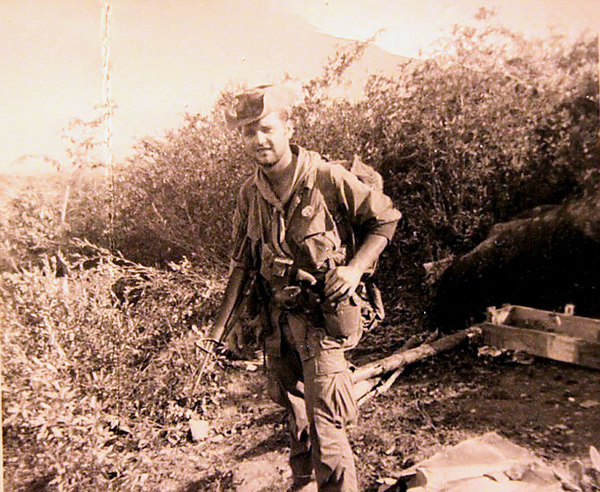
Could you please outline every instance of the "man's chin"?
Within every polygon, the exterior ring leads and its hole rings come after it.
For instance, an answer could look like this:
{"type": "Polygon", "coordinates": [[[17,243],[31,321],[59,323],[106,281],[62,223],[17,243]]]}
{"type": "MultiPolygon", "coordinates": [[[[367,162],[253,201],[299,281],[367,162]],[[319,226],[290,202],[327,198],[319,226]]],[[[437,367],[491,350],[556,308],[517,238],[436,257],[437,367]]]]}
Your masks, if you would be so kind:
{"type": "Polygon", "coordinates": [[[277,162],[273,159],[267,156],[261,155],[256,155],[255,158],[256,162],[262,167],[267,168],[273,167],[276,163],[277,162]]]}
{"type": "Polygon", "coordinates": [[[270,169],[274,167],[276,163],[274,162],[268,161],[266,162],[258,160],[257,161],[258,166],[264,169],[270,169]]]}

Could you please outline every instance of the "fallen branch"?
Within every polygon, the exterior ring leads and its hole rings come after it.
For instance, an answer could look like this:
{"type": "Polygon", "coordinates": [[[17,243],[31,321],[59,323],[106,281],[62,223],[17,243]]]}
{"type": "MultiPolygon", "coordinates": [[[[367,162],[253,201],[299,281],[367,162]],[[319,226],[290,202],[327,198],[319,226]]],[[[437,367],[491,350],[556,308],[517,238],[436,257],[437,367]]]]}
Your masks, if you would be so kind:
{"type": "MultiPolygon", "coordinates": [[[[379,377],[376,377],[355,383],[355,393],[357,396],[357,403],[359,406],[365,403],[375,396],[383,394],[388,391],[399,376],[403,373],[405,366],[401,366],[390,374],[385,374],[379,377]]],[[[417,335],[412,336],[395,354],[403,353],[424,343],[430,343],[437,339],[439,333],[437,330],[426,338],[424,342],[421,342],[421,337],[417,335]]]]}
{"type": "Polygon", "coordinates": [[[387,392],[396,380],[402,373],[404,370],[404,366],[392,372],[388,377],[373,378],[357,382],[354,387],[358,406],[362,405],[376,396],[387,392]]]}
{"type": "MultiPolygon", "coordinates": [[[[355,384],[367,380],[392,372],[405,367],[407,365],[450,350],[467,340],[481,335],[481,329],[477,327],[472,327],[442,338],[430,343],[424,343],[417,347],[407,350],[402,350],[382,359],[356,368],[353,374],[353,380],[355,384]]],[[[371,388],[377,385],[375,383],[371,388]]]]}

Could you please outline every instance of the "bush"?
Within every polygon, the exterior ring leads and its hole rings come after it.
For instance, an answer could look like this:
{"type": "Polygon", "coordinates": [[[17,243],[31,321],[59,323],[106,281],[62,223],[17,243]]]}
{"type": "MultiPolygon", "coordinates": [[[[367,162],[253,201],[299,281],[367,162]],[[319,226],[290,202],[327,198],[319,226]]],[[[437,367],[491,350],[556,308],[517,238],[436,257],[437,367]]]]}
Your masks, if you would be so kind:
{"type": "Polygon", "coordinates": [[[187,262],[172,265],[169,270],[161,271],[129,263],[101,251],[94,259],[97,266],[87,269],[76,263],[69,263],[70,275],[57,278],[52,264],[47,259],[42,265],[23,272],[2,274],[0,294],[3,316],[2,344],[3,352],[3,419],[6,484],[24,485],[33,478],[50,486],[52,490],[140,490],[152,466],[152,460],[143,461],[144,453],[150,455],[167,443],[176,444],[186,439],[186,416],[205,413],[216,397],[215,384],[208,380],[190,400],[194,369],[202,354],[195,341],[204,334],[208,317],[212,317],[222,285],[208,272],[201,273],[187,262]],[[112,293],[117,279],[124,279],[140,296],[136,303],[130,289],[121,290],[122,302],[112,293]]]}
{"type": "MultiPolygon", "coordinates": [[[[353,102],[331,97],[329,90],[342,80],[345,69],[363,54],[365,43],[355,43],[340,49],[324,66],[322,74],[303,84],[303,99],[294,112],[296,124],[295,142],[333,159],[350,158],[356,153],[383,173],[387,192],[404,215],[392,246],[386,250],[380,270],[388,294],[404,288],[411,304],[428,303],[429,286],[423,291],[423,264],[462,254],[483,240],[492,224],[505,221],[539,205],[556,204],[597,192],[599,181],[598,37],[588,36],[571,43],[557,35],[533,41],[495,24],[494,19],[482,10],[480,27],[458,27],[427,60],[403,63],[394,76],[374,75],[369,79],[363,100],[353,102]],[[386,279],[386,270],[403,273],[386,279]]],[[[105,186],[92,186],[89,180],[72,178],[67,225],[57,237],[83,237],[123,254],[126,258],[148,265],[162,265],[188,257],[195,264],[215,267],[225,274],[231,238],[231,220],[238,188],[252,169],[243,153],[238,135],[226,127],[221,110],[231,104],[236,90],[224,90],[213,111],[206,115],[187,115],[184,126],[167,132],[163,138],[143,138],[130,160],[115,167],[113,197],[105,186]]],[[[32,227],[18,228],[3,244],[17,257],[32,227]]],[[[61,202],[55,198],[52,207],[53,218],[35,239],[53,241],[61,202]]],[[[31,214],[43,213],[38,201],[31,214]]]]}
{"type": "Polygon", "coordinates": [[[15,178],[2,182],[0,206],[0,271],[11,270],[16,270],[21,267],[26,268],[40,263],[40,257],[45,253],[52,254],[57,251],[61,236],[59,194],[54,187],[41,188],[39,183],[33,182],[24,182],[20,179],[15,178]]]}
{"type": "Polygon", "coordinates": [[[108,194],[103,183],[95,172],[78,172],[73,174],[49,173],[41,178],[1,176],[0,181],[0,260],[0,271],[14,271],[42,266],[42,258],[52,257],[59,275],[65,274],[66,265],[61,260],[61,255],[69,257],[72,253],[69,239],[76,237],[83,237],[94,243],[108,245],[107,232],[109,211],[108,202],[108,194]]]}
{"type": "MultiPolygon", "coordinates": [[[[227,265],[230,240],[231,215],[242,179],[250,172],[247,161],[237,141],[237,135],[227,128],[219,110],[207,116],[189,115],[183,128],[169,132],[163,140],[143,139],[127,165],[118,171],[116,176],[115,247],[123,252],[127,257],[146,264],[161,264],[187,256],[194,261],[223,267],[227,265]]],[[[230,92],[222,96],[222,101],[232,99],[230,92]]]]}
{"type": "MultiPolygon", "coordinates": [[[[411,61],[399,67],[397,77],[371,76],[364,100],[353,102],[329,98],[327,90],[338,82],[345,68],[360,56],[365,45],[355,44],[340,50],[327,64],[322,75],[304,84],[304,99],[295,111],[295,141],[332,159],[349,158],[356,153],[384,173],[388,192],[406,216],[394,250],[394,259],[415,265],[467,251],[482,240],[490,226],[541,204],[557,203],[596,191],[599,182],[597,38],[584,38],[570,45],[559,36],[541,40],[528,40],[484,19],[479,29],[459,27],[427,61],[411,61]]],[[[185,126],[168,134],[163,141],[144,141],[127,169],[120,175],[118,241],[124,252],[132,253],[142,237],[155,246],[145,251],[148,261],[165,260],[185,254],[226,265],[229,224],[237,190],[250,169],[234,135],[225,127],[220,109],[232,99],[233,91],[227,91],[210,116],[189,116],[185,126]]]]}

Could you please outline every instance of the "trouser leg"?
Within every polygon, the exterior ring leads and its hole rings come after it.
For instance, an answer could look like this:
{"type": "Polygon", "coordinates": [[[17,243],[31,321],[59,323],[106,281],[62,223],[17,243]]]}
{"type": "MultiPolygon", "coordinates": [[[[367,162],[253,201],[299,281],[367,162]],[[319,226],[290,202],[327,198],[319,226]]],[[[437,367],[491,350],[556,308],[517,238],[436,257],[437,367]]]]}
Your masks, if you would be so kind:
{"type": "MultiPolygon", "coordinates": [[[[266,357],[272,398],[289,410],[291,443],[291,462],[293,472],[297,477],[314,468],[320,492],[357,492],[358,488],[353,454],[346,432],[346,426],[357,417],[357,408],[351,376],[344,354],[344,349],[355,340],[341,340],[330,336],[320,327],[314,326],[307,317],[289,315],[282,325],[281,340],[276,343],[279,350],[278,357],[266,357]],[[308,459],[312,452],[312,461],[308,459]],[[306,439],[308,433],[310,440],[306,439]]],[[[361,334],[357,332],[356,341],[361,334]]]]}
{"type": "Polygon", "coordinates": [[[313,465],[311,453],[311,445],[308,420],[306,413],[304,399],[299,399],[292,394],[290,400],[299,400],[292,402],[293,410],[288,412],[288,427],[290,439],[290,456],[289,461],[293,476],[297,478],[305,478],[310,476],[313,471],[313,465]]]}
{"type": "Polygon", "coordinates": [[[310,476],[313,470],[311,454],[311,446],[309,434],[309,425],[304,398],[304,385],[302,381],[302,364],[299,356],[284,340],[281,345],[280,353],[276,355],[267,353],[267,367],[268,389],[269,395],[273,401],[287,409],[287,422],[290,439],[290,466],[294,477],[303,477],[310,476]]]}
{"type": "Polygon", "coordinates": [[[358,487],[353,453],[346,432],[346,426],[357,417],[357,408],[350,373],[342,350],[325,350],[304,362],[305,388],[306,405],[310,424],[310,434],[312,445],[313,461],[319,492],[357,492],[358,487]]]}

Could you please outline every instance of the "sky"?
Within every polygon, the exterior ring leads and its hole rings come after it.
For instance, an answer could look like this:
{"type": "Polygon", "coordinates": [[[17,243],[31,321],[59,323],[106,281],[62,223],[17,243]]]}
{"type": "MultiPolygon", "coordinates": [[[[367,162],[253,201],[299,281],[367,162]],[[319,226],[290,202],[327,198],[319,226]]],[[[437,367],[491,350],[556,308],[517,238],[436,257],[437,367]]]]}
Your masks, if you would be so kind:
{"type": "Polygon", "coordinates": [[[598,30],[600,17],[600,1],[596,0],[408,0],[401,1],[390,0],[290,0],[290,6],[320,30],[339,36],[358,39],[381,28],[386,29],[378,38],[377,43],[390,52],[415,57],[443,33],[448,31],[453,25],[470,22],[480,6],[495,9],[501,22],[510,27],[534,35],[545,31],[549,27],[555,26],[566,33],[576,34],[587,28],[598,30]]]}
{"type": "MultiPolygon", "coordinates": [[[[542,34],[551,26],[574,37],[586,29],[597,32],[600,25],[600,0],[205,0],[111,0],[110,46],[111,50],[111,91],[116,107],[114,117],[114,149],[118,160],[130,155],[136,140],[147,135],[160,136],[164,131],[182,124],[184,112],[207,112],[222,88],[240,83],[254,85],[278,80],[285,74],[302,79],[316,74],[339,39],[366,39],[378,31],[377,45],[392,54],[423,58],[432,42],[451,31],[453,24],[469,23],[480,6],[495,8],[501,23],[530,35],[542,34]]],[[[60,135],[72,117],[91,118],[96,114],[94,107],[102,103],[101,0],[0,0],[0,172],[35,173],[48,168],[42,156],[64,163],[67,143],[60,135]]]]}

